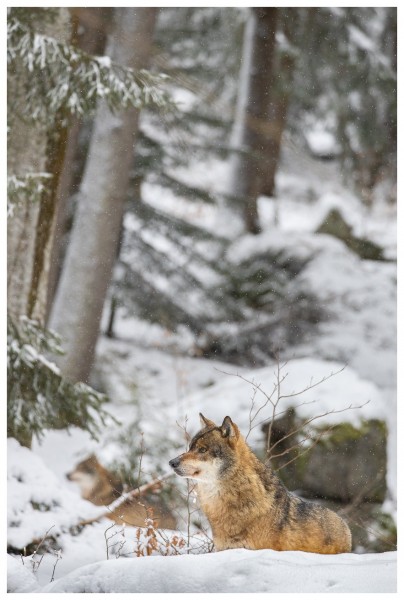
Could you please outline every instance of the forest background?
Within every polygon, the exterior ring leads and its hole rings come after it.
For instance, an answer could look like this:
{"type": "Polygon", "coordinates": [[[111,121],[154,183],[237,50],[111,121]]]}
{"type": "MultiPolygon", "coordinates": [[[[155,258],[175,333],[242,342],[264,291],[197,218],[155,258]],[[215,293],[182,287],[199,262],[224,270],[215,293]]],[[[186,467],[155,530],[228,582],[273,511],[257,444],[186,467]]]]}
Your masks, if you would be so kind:
{"type": "MultiPolygon", "coordinates": [[[[295,462],[289,470],[280,452],[272,461],[290,487],[338,504],[349,515],[358,505],[356,551],[383,551],[395,549],[396,347],[396,110],[397,12],[395,8],[183,8],[8,8],[8,410],[9,456],[26,456],[27,466],[40,457],[57,478],[92,451],[129,487],[134,488],[166,473],[166,456],[184,445],[184,428],[196,429],[195,414],[211,409],[218,420],[229,413],[251,434],[252,447],[261,452],[296,429],[292,445],[281,447],[295,462]],[[353,484],[342,493],[325,484],[317,490],[301,456],[308,452],[313,465],[324,464],[324,451],[338,458],[354,453],[356,462],[343,464],[353,484]],[[259,424],[253,409],[257,388],[280,390],[285,367],[290,388],[281,404],[264,403],[259,424]],[[324,417],[316,430],[309,427],[320,415],[324,417]],[[313,413],[304,412],[310,402],[317,403],[313,413]],[[290,400],[298,389],[307,396],[290,400]]],[[[50,545],[59,543],[82,514],[69,515],[69,523],[56,519],[49,497],[42,503],[28,489],[24,505],[11,510],[9,550],[18,553],[46,533],[45,522],[59,522],[50,545]],[[40,533],[31,528],[37,513],[49,513],[40,533]]],[[[188,490],[182,490],[186,501],[174,508],[189,530],[206,527],[200,514],[190,518],[188,490]]],[[[178,484],[171,480],[157,496],[172,511],[178,484]]],[[[12,494],[18,477],[11,468],[12,494]]]]}

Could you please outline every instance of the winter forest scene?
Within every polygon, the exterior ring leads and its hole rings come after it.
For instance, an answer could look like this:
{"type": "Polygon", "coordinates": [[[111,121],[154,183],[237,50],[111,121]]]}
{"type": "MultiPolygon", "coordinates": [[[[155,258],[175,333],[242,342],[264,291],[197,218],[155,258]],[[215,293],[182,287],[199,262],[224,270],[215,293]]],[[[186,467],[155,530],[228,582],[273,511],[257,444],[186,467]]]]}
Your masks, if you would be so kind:
{"type": "Polygon", "coordinates": [[[168,7],[7,8],[7,591],[13,593],[396,593],[397,509],[396,297],[397,277],[397,121],[396,116],[397,8],[393,7],[168,7]]]}

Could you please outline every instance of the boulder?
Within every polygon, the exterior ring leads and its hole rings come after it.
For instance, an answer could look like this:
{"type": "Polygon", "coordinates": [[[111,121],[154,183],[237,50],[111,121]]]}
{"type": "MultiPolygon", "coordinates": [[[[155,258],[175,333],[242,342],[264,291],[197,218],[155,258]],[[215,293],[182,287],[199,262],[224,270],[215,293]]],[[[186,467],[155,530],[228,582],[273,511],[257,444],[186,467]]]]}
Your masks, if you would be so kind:
{"type": "Polygon", "coordinates": [[[287,412],[282,418],[274,421],[271,434],[271,446],[277,443],[272,453],[279,456],[271,459],[271,463],[289,489],[297,490],[307,497],[335,500],[346,503],[353,502],[383,502],[387,490],[386,481],[387,459],[387,429],[384,421],[374,419],[362,421],[358,428],[347,422],[343,422],[336,425],[313,428],[310,432],[299,431],[282,440],[285,435],[302,427],[302,423],[293,410],[287,412]],[[295,446],[307,435],[312,435],[312,441],[305,442],[312,445],[311,449],[304,445],[295,446]]]}
{"type": "Polygon", "coordinates": [[[377,260],[384,260],[383,249],[378,245],[365,238],[359,238],[353,235],[351,226],[347,224],[341,214],[337,209],[333,208],[329,212],[323,222],[319,227],[316,232],[331,235],[339,239],[362,259],[377,260]]]}

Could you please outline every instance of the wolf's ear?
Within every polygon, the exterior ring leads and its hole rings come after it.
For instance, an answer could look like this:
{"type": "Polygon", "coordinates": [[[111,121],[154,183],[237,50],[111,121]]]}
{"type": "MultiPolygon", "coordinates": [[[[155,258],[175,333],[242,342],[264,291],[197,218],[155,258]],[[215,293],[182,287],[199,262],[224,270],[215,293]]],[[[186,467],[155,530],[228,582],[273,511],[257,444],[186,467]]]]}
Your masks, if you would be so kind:
{"type": "Polygon", "coordinates": [[[226,416],[223,421],[221,428],[222,435],[223,437],[236,438],[239,436],[239,431],[237,425],[234,424],[229,416],[226,416]]]}
{"type": "Polygon", "coordinates": [[[200,421],[202,427],[214,427],[216,426],[214,422],[206,418],[201,414],[203,413],[199,413],[200,421]]]}

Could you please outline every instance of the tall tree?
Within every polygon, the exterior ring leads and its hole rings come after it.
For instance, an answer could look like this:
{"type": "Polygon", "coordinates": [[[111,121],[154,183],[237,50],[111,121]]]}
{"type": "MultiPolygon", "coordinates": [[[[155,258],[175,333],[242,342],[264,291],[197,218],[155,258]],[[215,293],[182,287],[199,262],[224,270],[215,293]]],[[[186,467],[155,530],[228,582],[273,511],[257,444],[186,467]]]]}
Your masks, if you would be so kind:
{"type": "MultiPolygon", "coordinates": [[[[87,381],[92,366],[104,302],[111,277],[116,254],[128,185],[130,169],[133,162],[133,147],[138,126],[139,110],[132,107],[113,115],[105,104],[101,104],[96,114],[87,163],[79,193],[79,199],[69,245],[62,274],[51,315],[50,324],[63,338],[65,355],[58,361],[63,373],[72,381],[87,381]]],[[[107,47],[107,53],[116,63],[138,70],[146,66],[151,52],[153,34],[157,13],[156,8],[115,8],[114,13],[114,26],[107,47]]]]}
{"type": "MultiPolygon", "coordinates": [[[[79,151],[79,137],[85,122],[89,120],[85,115],[75,116],[70,120],[66,144],[65,155],[57,191],[57,204],[55,230],[50,258],[50,267],[47,300],[47,317],[48,317],[54,298],[66,250],[68,234],[71,225],[74,208],[72,197],[78,188],[83,169],[77,169],[77,162],[79,151]]],[[[103,55],[105,49],[108,25],[111,20],[112,8],[71,8],[70,13],[72,17],[72,43],[88,54],[99,56],[103,55]]],[[[79,162],[81,166],[85,161],[85,157],[79,162]]]]}
{"type": "Polygon", "coordinates": [[[271,86],[269,108],[270,118],[264,129],[266,141],[263,159],[265,163],[265,168],[262,183],[261,194],[272,197],[275,193],[275,179],[280,159],[282,138],[287,122],[288,109],[293,89],[293,77],[296,58],[296,50],[293,43],[294,32],[299,15],[295,9],[283,8],[278,10],[278,28],[279,39],[277,39],[274,73],[271,86]]]}
{"type": "Polygon", "coordinates": [[[273,79],[273,72],[275,53],[275,38],[277,22],[277,8],[255,8],[251,10],[249,34],[245,38],[245,49],[244,60],[248,60],[247,81],[241,84],[241,90],[245,89],[245,105],[242,112],[242,117],[239,144],[239,152],[236,160],[235,175],[233,185],[233,194],[240,198],[243,205],[244,222],[246,230],[252,233],[259,233],[260,229],[257,206],[257,199],[262,187],[265,170],[264,152],[267,145],[267,136],[266,131],[271,119],[270,96],[273,79]]]}
{"type": "Polygon", "coordinates": [[[145,72],[139,73],[106,60],[91,56],[65,42],[70,36],[69,13],[64,9],[11,8],[8,13],[8,169],[8,285],[7,359],[7,432],[26,446],[30,446],[33,435],[40,437],[44,429],[69,427],[72,423],[95,435],[106,414],[102,407],[105,397],[82,383],[72,384],[63,377],[56,365],[49,361],[49,353],[56,354],[60,351],[59,338],[44,328],[44,322],[49,271],[49,252],[52,242],[59,185],[68,123],[73,116],[87,114],[94,110],[98,98],[106,99],[111,108],[139,105],[152,101],[160,105],[165,102],[165,95],[157,86],[162,77],[145,72]]]}
{"type": "MultiPolygon", "coordinates": [[[[36,201],[14,203],[12,207],[12,217],[8,221],[8,309],[10,314],[16,318],[22,315],[44,322],[46,306],[47,280],[49,269],[49,262],[56,207],[56,191],[62,163],[66,138],[66,128],[60,111],[47,119],[30,119],[26,113],[25,98],[25,91],[30,84],[31,74],[23,61],[16,52],[9,64],[8,79],[8,119],[9,123],[8,174],[21,183],[28,176],[33,187],[37,190],[36,201]],[[45,172],[48,176],[47,184],[43,185],[45,172]]],[[[70,17],[67,9],[62,9],[48,13],[40,9],[33,12],[18,8],[16,13],[22,20],[31,18],[43,35],[50,36],[65,44],[70,38],[70,17]]],[[[13,50],[11,43],[9,47],[11,57],[13,50]]]]}

